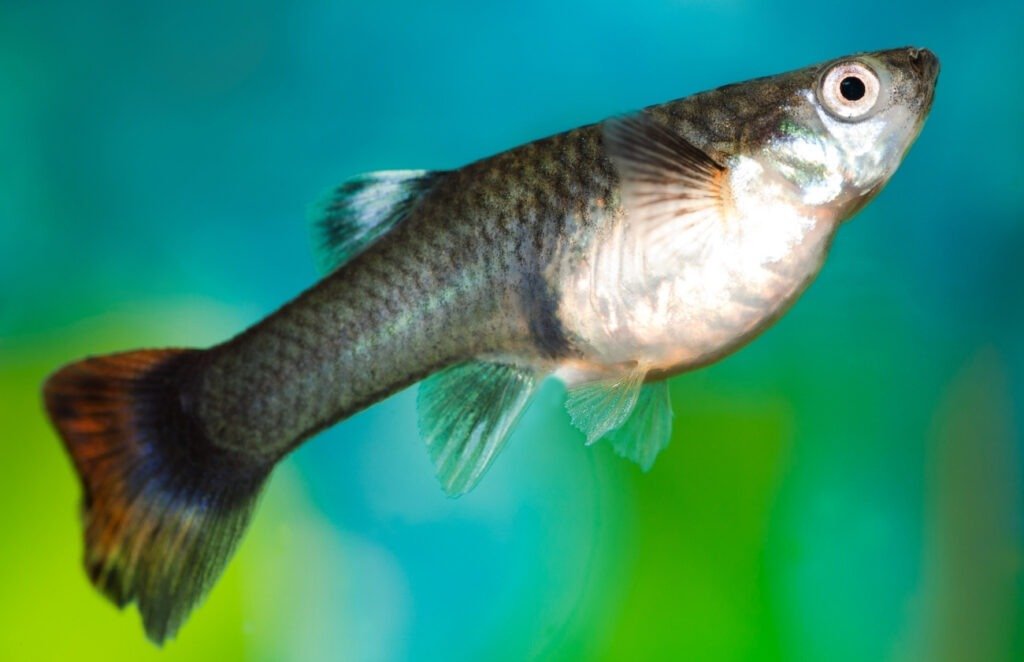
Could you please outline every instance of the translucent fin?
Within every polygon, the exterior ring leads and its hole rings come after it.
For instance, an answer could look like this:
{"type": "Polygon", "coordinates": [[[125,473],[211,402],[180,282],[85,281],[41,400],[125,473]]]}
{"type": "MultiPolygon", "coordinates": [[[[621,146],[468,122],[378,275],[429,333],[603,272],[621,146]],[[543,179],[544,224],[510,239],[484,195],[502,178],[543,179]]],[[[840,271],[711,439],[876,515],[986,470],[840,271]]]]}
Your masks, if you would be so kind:
{"type": "Polygon", "coordinates": [[[613,379],[589,382],[569,387],[566,408],[574,426],[586,434],[588,445],[594,443],[624,423],[636,405],[641,386],[647,369],[638,367],[613,379]]]}
{"type": "Polygon", "coordinates": [[[656,247],[648,257],[654,262],[671,257],[658,255],[658,251],[672,251],[681,245],[698,252],[706,245],[708,236],[724,216],[722,181],[726,168],[681,136],[658,123],[643,112],[630,116],[608,120],[603,125],[604,144],[620,178],[622,204],[635,231],[647,235],[643,244],[656,247]]]}
{"type": "Polygon", "coordinates": [[[323,274],[332,271],[366,248],[400,222],[434,183],[439,173],[425,170],[393,170],[367,173],[348,180],[335,189],[325,200],[316,207],[313,216],[313,240],[317,266],[323,274]]]}
{"type": "Polygon", "coordinates": [[[664,381],[647,383],[642,386],[632,413],[623,424],[606,435],[618,455],[637,463],[645,472],[651,468],[657,456],[668,444],[671,438],[673,414],[669,394],[668,382],[664,381]]]}
{"type": "Polygon", "coordinates": [[[176,384],[201,352],[194,350],[145,350],[89,359],[64,367],[44,384],[45,406],[71,457],[82,484],[86,571],[95,586],[120,607],[136,601],[148,636],[158,644],[174,634],[222,572],[244,532],[270,466],[215,449],[183,408],[176,384]]]}
{"type": "Polygon", "coordinates": [[[603,125],[603,136],[608,153],[630,194],[642,205],[657,207],[664,205],[663,210],[670,211],[672,206],[682,205],[689,209],[702,204],[715,204],[721,195],[720,178],[725,168],[701,150],[679,135],[658,123],[645,113],[607,120],[603,125]]]}
{"type": "Polygon", "coordinates": [[[475,486],[500,451],[512,428],[528,404],[540,380],[537,371],[501,363],[472,361],[449,368],[428,378],[420,386],[417,398],[419,426],[443,489],[450,496],[457,496],[469,491],[475,486]]]}

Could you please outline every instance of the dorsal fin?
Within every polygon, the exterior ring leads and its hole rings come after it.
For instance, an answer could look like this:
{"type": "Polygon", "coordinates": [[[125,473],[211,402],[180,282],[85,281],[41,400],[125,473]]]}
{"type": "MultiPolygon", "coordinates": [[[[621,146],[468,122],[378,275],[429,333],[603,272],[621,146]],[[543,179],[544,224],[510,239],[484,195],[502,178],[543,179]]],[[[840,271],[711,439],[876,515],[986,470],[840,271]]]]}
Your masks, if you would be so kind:
{"type": "Polygon", "coordinates": [[[366,173],[346,181],[331,192],[314,210],[312,221],[313,242],[317,267],[323,273],[329,273],[362,251],[402,220],[434,183],[441,172],[426,170],[395,170],[366,173]]]}
{"type": "Polygon", "coordinates": [[[542,375],[532,369],[498,362],[470,361],[439,372],[421,383],[417,396],[419,426],[443,489],[450,496],[458,496],[472,489],[492,463],[533,395],[542,375]]]}

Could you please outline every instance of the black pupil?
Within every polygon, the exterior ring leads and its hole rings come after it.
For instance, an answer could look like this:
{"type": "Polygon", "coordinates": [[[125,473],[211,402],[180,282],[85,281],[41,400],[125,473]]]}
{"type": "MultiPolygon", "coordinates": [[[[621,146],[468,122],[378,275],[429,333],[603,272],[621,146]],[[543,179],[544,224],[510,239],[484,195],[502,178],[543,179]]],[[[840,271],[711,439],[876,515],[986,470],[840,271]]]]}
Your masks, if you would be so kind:
{"type": "Polygon", "coordinates": [[[850,76],[843,79],[840,84],[840,92],[844,99],[851,101],[859,101],[865,94],[866,90],[864,82],[859,78],[850,76]]]}

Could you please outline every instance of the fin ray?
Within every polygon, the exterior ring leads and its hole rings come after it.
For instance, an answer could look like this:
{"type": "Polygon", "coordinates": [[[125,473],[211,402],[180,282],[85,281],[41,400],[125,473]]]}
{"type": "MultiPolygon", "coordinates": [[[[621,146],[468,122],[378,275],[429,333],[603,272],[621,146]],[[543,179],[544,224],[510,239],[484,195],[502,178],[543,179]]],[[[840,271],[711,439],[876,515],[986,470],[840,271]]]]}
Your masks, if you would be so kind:
{"type": "Polygon", "coordinates": [[[720,195],[718,179],[726,169],[706,153],[685,139],[654,121],[648,114],[640,113],[604,121],[603,136],[607,150],[625,184],[641,199],[668,195],[676,201],[712,201],[720,195]]]}
{"type": "Polygon", "coordinates": [[[726,168],[684,138],[658,123],[646,113],[607,120],[603,125],[604,144],[619,176],[622,205],[638,237],[648,237],[642,244],[651,246],[650,260],[656,264],[672,262],[672,251],[702,251],[711,234],[708,230],[723,219],[724,202],[722,185],[726,168]]]}
{"type": "Polygon", "coordinates": [[[158,644],[174,635],[193,607],[200,602],[222,571],[241,538],[270,467],[225,454],[212,447],[183,409],[175,386],[197,350],[146,350],[83,360],[62,368],[44,384],[45,406],[74,463],[82,484],[86,570],[93,584],[120,608],[136,600],[148,637],[158,644]]]}
{"type": "Polygon", "coordinates": [[[321,273],[328,273],[341,266],[368,247],[402,221],[419,200],[432,186],[440,173],[426,170],[391,170],[366,173],[350,179],[336,188],[315,208],[313,216],[313,235],[315,259],[321,273]]]}
{"type": "Polygon", "coordinates": [[[449,496],[457,496],[472,489],[496,458],[515,424],[529,403],[540,380],[536,370],[496,362],[470,361],[444,370],[428,378],[420,385],[417,397],[419,428],[443,488],[449,496]]]}
{"type": "Polygon", "coordinates": [[[617,454],[636,463],[645,471],[650,470],[657,456],[668,444],[671,438],[673,414],[669,394],[668,381],[664,381],[646,383],[641,387],[635,407],[629,417],[618,427],[610,432],[606,436],[617,454]]]}
{"type": "Polygon", "coordinates": [[[574,426],[586,434],[586,443],[590,445],[602,438],[609,432],[619,427],[629,416],[636,404],[642,382],[647,370],[639,365],[630,370],[610,379],[587,382],[569,387],[566,408],[574,426]]]}

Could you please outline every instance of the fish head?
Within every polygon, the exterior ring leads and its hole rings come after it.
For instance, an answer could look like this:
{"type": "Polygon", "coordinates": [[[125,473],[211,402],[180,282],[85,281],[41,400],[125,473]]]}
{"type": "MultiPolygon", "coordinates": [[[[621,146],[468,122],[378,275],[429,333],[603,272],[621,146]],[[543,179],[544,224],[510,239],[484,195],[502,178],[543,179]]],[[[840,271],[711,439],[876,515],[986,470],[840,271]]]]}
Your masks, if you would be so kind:
{"type": "Polygon", "coordinates": [[[797,202],[811,215],[828,218],[837,223],[847,220],[876,195],[894,173],[919,133],[932,105],[939,69],[938,57],[926,49],[909,47],[847,56],[778,77],[771,85],[787,92],[757,142],[758,160],[787,182],[797,202]]]}

